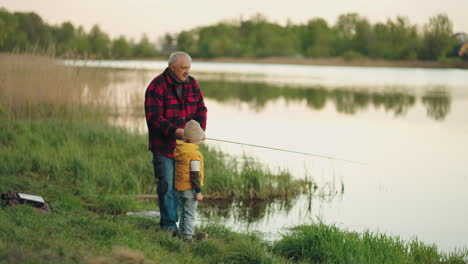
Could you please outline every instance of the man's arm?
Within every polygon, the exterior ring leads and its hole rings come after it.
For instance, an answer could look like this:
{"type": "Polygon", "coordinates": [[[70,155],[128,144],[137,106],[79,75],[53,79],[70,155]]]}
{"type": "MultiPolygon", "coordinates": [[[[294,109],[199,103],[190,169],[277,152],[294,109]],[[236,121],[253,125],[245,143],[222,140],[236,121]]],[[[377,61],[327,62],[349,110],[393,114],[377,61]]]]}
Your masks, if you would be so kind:
{"type": "Polygon", "coordinates": [[[162,87],[157,85],[153,80],[149,85],[146,91],[145,96],[145,109],[146,119],[149,127],[153,129],[157,129],[161,131],[164,135],[168,136],[173,135],[176,131],[177,127],[169,121],[163,116],[164,112],[164,106],[163,97],[164,95],[162,87]]]}
{"type": "Polygon", "coordinates": [[[199,92],[199,98],[198,98],[196,114],[194,119],[198,122],[199,122],[203,130],[206,130],[207,116],[207,109],[204,103],[203,96],[203,94],[196,80],[195,81],[194,83],[196,88],[199,92]]]}

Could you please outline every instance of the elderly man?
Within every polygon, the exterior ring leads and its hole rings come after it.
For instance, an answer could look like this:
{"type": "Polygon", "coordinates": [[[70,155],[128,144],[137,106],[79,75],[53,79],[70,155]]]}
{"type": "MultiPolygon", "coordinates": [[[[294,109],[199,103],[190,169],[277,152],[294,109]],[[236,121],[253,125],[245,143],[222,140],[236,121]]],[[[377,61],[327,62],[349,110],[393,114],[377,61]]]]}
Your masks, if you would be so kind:
{"type": "Polygon", "coordinates": [[[154,172],[157,184],[157,189],[160,212],[160,226],[162,230],[173,231],[177,230],[178,212],[178,199],[176,190],[174,188],[174,151],[176,144],[176,139],[182,139],[186,122],[193,120],[198,121],[203,129],[206,130],[206,117],[207,109],[205,106],[202,93],[197,82],[193,77],[189,76],[189,72],[191,65],[191,57],[187,54],[183,52],[176,52],[171,54],[168,63],[168,67],[159,75],[152,80],[146,89],[145,98],[145,109],[149,140],[148,148],[153,152],[153,160],[154,172]]]}

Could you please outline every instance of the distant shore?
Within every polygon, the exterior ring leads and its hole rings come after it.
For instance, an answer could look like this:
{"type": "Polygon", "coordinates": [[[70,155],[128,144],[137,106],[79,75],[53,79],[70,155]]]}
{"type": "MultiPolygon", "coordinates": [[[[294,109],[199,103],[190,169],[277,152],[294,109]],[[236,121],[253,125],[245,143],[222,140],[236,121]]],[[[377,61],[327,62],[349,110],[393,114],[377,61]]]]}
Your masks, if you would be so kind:
{"type": "MultiPolygon", "coordinates": [[[[333,66],[344,66],[367,67],[389,67],[412,68],[449,68],[468,69],[468,61],[454,61],[433,61],[411,60],[393,60],[371,59],[355,59],[333,58],[310,58],[278,57],[256,58],[238,58],[228,57],[206,58],[201,58],[193,57],[193,61],[198,62],[245,63],[276,64],[308,65],[333,66]]],[[[157,60],[166,61],[167,57],[160,57],[156,58],[133,58],[129,60],[146,60],[150,61],[157,60]]]]}
{"type": "MultiPolygon", "coordinates": [[[[355,59],[333,58],[310,58],[278,57],[256,58],[236,58],[228,57],[206,58],[201,58],[193,57],[193,62],[204,62],[239,63],[279,64],[306,65],[335,66],[343,66],[366,67],[389,67],[412,68],[449,68],[468,69],[468,62],[467,60],[436,61],[408,60],[402,60],[396,61],[392,60],[370,59],[355,59]]],[[[168,57],[156,57],[152,58],[129,58],[123,60],[163,61],[167,61],[168,57]]],[[[0,52],[0,55],[7,56],[13,54],[7,52],[0,52]]],[[[31,56],[31,54],[24,53],[26,54],[14,54],[18,56],[22,55],[27,56],[31,56]]]]}
{"type": "Polygon", "coordinates": [[[348,60],[341,58],[301,58],[279,57],[257,58],[236,58],[220,57],[218,58],[209,59],[203,58],[194,58],[194,61],[215,62],[242,63],[253,63],[276,64],[286,64],[309,65],[340,66],[350,66],[373,67],[393,67],[416,68],[451,68],[468,69],[468,61],[449,61],[445,62],[433,61],[405,60],[399,61],[385,60],[363,59],[356,59],[348,60]]]}

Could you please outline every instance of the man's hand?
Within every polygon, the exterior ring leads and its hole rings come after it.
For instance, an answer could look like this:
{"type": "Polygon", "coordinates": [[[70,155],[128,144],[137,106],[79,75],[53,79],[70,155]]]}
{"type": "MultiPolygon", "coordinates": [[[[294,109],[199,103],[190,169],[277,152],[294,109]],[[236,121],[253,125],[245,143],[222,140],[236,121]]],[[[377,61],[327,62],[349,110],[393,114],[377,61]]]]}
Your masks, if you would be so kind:
{"type": "Polygon", "coordinates": [[[183,139],[184,131],[185,130],[181,128],[177,128],[175,132],[175,135],[177,139],[183,139]]]}
{"type": "Polygon", "coordinates": [[[203,196],[201,192],[200,193],[196,193],[196,200],[198,201],[202,201],[203,200],[203,196]]]}

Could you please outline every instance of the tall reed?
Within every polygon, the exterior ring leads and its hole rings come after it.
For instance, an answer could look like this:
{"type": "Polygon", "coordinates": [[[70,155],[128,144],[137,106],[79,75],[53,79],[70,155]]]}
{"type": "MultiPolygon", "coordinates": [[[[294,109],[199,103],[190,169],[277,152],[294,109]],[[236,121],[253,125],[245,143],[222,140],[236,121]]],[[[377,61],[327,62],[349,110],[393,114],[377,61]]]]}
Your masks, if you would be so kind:
{"type": "Polygon", "coordinates": [[[89,120],[102,121],[106,113],[106,108],[97,102],[87,102],[83,100],[83,93],[89,85],[89,81],[96,82],[102,82],[102,75],[99,71],[82,68],[72,67],[67,67],[59,61],[51,57],[31,54],[14,54],[0,53],[0,71],[2,74],[0,81],[0,119],[29,119],[27,120],[56,118],[70,120],[89,120]]]}
{"type": "Polygon", "coordinates": [[[336,225],[326,225],[320,222],[305,225],[294,227],[290,232],[283,234],[282,239],[275,243],[272,249],[274,253],[278,254],[286,258],[297,262],[301,261],[309,263],[396,263],[419,263],[423,264],[430,263],[466,263],[468,260],[468,250],[461,251],[457,251],[447,254],[438,251],[436,245],[427,245],[416,239],[411,240],[408,242],[403,241],[398,237],[394,237],[379,233],[368,231],[363,232],[362,234],[355,232],[339,229],[336,225]]]}
{"type": "Polygon", "coordinates": [[[226,197],[243,199],[244,200],[262,200],[279,198],[287,199],[308,190],[309,183],[305,180],[294,179],[288,171],[284,170],[275,174],[259,162],[250,157],[244,155],[240,158],[230,156],[218,150],[206,146],[202,144],[201,149],[205,157],[205,173],[207,176],[206,180],[207,184],[206,190],[211,193],[213,198],[219,197],[222,198],[226,197]]]}

